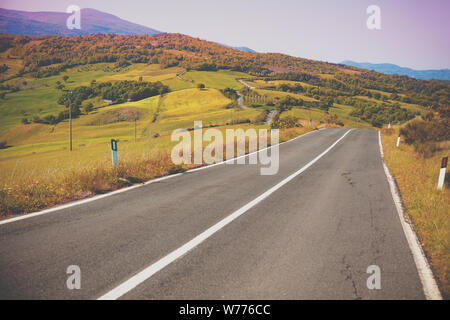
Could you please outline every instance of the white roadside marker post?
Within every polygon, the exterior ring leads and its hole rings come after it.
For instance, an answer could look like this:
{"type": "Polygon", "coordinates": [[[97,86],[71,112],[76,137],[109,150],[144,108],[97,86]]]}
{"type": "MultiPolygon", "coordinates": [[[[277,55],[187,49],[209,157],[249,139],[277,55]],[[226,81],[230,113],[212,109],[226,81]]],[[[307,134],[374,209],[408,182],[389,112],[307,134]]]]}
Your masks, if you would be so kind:
{"type": "Polygon", "coordinates": [[[446,170],[448,161],[448,156],[442,158],[441,167],[438,182],[438,187],[437,185],[438,190],[442,190],[445,179],[446,170]]]}
{"type": "Polygon", "coordinates": [[[399,147],[400,141],[400,135],[398,135],[396,146],[397,147],[399,147]]]}
{"type": "Polygon", "coordinates": [[[112,158],[112,162],[114,167],[117,168],[118,164],[117,144],[117,141],[113,139],[111,139],[112,158]]]}

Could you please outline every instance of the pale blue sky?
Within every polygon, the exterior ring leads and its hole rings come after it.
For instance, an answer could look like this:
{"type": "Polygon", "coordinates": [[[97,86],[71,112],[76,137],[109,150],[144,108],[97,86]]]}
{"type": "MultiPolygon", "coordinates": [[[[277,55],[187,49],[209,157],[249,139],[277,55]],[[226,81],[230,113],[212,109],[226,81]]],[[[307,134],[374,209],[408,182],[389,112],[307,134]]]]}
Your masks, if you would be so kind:
{"type": "Polygon", "coordinates": [[[32,11],[65,11],[68,5],[74,4],[84,8],[93,8],[114,14],[124,19],[166,32],[177,32],[205,39],[235,46],[246,46],[261,52],[281,52],[296,56],[332,62],[339,62],[343,60],[378,63],[388,62],[417,69],[450,68],[450,20],[447,16],[450,12],[450,0],[309,0],[280,0],[276,1],[256,0],[229,0],[225,1],[205,0],[71,0],[0,0],[0,7],[14,9],[32,11]],[[378,5],[381,9],[381,30],[368,30],[366,26],[367,15],[366,8],[372,4],[378,5]]]}

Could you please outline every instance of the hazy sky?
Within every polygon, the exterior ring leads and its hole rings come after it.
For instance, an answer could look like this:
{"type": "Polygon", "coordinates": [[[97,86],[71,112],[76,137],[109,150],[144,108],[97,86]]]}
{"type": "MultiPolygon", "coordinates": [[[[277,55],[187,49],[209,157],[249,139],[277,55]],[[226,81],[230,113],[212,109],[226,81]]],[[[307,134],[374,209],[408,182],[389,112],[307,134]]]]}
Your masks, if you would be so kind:
{"type": "Polygon", "coordinates": [[[332,62],[340,62],[344,60],[378,63],[388,62],[417,69],[450,68],[450,0],[280,0],[275,1],[261,0],[119,0],[0,0],[0,7],[11,9],[34,11],[65,11],[68,5],[73,4],[83,8],[93,8],[116,15],[124,19],[166,32],[177,32],[234,46],[247,46],[259,52],[281,52],[296,56],[332,62]],[[373,4],[381,8],[381,30],[370,30],[366,27],[367,7],[373,4]]]}

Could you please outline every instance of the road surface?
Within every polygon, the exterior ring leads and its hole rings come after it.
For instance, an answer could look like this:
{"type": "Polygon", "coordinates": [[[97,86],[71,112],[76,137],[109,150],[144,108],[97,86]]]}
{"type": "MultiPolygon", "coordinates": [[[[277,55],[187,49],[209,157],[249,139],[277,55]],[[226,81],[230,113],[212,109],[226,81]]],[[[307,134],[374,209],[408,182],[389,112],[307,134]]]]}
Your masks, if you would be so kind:
{"type": "Polygon", "coordinates": [[[237,81],[239,82],[248,88],[252,90],[256,88],[252,86],[245,82],[244,80],[240,79],[237,81]]]}
{"type": "Polygon", "coordinates": [[[277,175],[261,176],[258,165],[223,164],[188,173],[62,210],[0,225],[0,299],[96,299],[121,288],[120,299],[424,299],[423,290],[414,261],[398,217],[382,165],[378,143],[378,133],[373,130],[353,130],[338,141],[348,129],[324,129],[280,145],[280,167],[277,175]],[[162,259],[244,206],[247,210],[241,215],[149,277],[144,275],[150,266],[163,263],[162,259]],[[303,167],[336,142],[333,147],[305,170],[252,206],[251,202],[303,167]],[[78,265],[81,271],[81,290],[69,290],[66,285],[68,265],[78,265]],[[370,275],[365,272],[370,264],[381,267],[381,290],[368,290],[366,283],[370,275]],[[136,274],[140,278],[144,272],[143,279],[138,286],[120,287],[136,274]]]}
{"type": "Polygon", "coordinates": [[[248,107],[246,107],[243,103],[243,98],[242,94],[238,91],[236,91],[236,93],[238,96],[237,102],[239,107],[243,109],[248,109],[248,107]]]}
{"type": "Polygon", "coordinates": [[[272,121],[276,115],[277,114],[277,110],[271,110],[265,122],[266,125],[269,125],[272,121]]]}

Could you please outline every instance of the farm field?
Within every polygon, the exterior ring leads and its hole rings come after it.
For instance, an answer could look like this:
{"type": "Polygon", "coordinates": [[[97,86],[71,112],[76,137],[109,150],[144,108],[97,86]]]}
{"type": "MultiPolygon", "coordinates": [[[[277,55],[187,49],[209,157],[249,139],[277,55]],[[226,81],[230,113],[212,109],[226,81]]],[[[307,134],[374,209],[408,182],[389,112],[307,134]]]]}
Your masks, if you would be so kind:
{"type": "Polygon", "coordinates": [[[208,87],[218,89],[232,88],[233,89],[239,89],[244,86],[235,79],[240,78],[246,78],[251,76],[244,73],[225,70],[220,70],[216,72],[204,71],[190,71],[184,74],[183,78],[196,84],[201,83],[205,84],[207,88],[208,87]]]}
{"type": "Polygon", "coordinates": [[[293,97],[297,99],[301,99],[305,101],[318,101],[313,98],[305,96],[307,95],[302,94],[287,92],[278,91],[272,90],[259,89],[255,89],[255,92],[273,99],[274,98],[283,98],[289,96],[293,97]]]}
{"type": "MultiPolygon", "coordinates": [[[[103,155],[98,157],[88,151],[97,149],[104,150],[104,146],[108,146],[111,138],[126,142],[134,141],[134,120],[115,122],[113,117],[120,113],[133,112],[139,115],[136,124],[137,137],[142,148],[146,143],[152,148],[155,144],[159,145],[160,141],[170,136],[172,131],[179,128],[192,128],[194,120],[202,120],[204,126],[221,126],[239,119],[252,119],[261,112],[251,109],[241,110],[225,109],[231,101],[215,89],[187,89],[169,93],[163,97],[157,96],[138,101],[104,107],[92,113],[73,120],[73,142],[74,150],[86,151],[89,155],[88,160],[102,159],[103,155]],[[159,113],[155,122],[154,119],[159,104],[159,113]],[[162,138],[154,138],[155,134],[162,138]]],[[[4,134],[3,138],[14,146],[3,150],[0,154],[0,166],[5,169],[13,168],[23,160],[27,163],[34,162],[33,158],[48,157],[40,153],[49,153],[48,159],[65,158],[68,152],[68,120],[53,126],[42,124],[17,125],[4,134]]],[[[59,161],[53,167],[62,167],[59,161]]]]}

